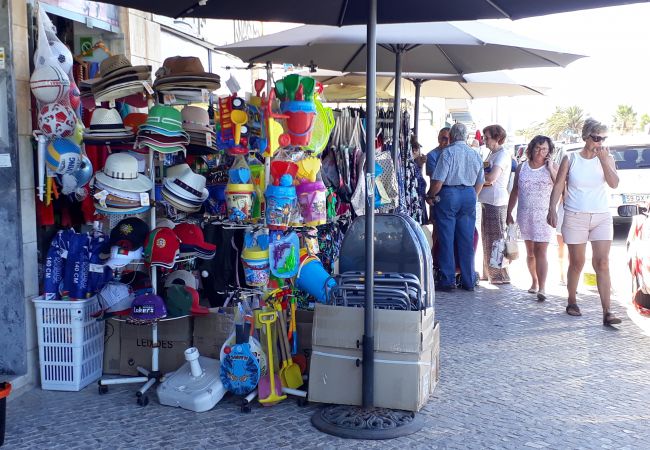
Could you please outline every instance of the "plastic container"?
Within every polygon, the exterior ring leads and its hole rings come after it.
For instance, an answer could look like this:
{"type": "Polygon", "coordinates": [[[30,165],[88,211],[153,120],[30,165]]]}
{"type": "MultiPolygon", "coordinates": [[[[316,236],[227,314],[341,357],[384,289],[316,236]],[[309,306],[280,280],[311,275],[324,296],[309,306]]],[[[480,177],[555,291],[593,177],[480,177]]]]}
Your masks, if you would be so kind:
{"type": "Polygon", "coordinates": [[[226,185],[225,193],[228,212],[228,217],[232,220],[240,221],[250,219],[252,210],[254,188],[253,184],[230,184],[226,185]]]}
{"type": "Polygon", "coordinates": [[[222,202],[226,201],[225,190],[227,185],[225,184],[213,184],[215,185],[210,185],[206,186],[209,192],[209,196],[213,198],[218,201],[222,202]]]}
{"type": "Polygon", "coordinates": [[[6,409],[7,397],[9,396],[12,387],[10,383],[6,382],[0,382],[0,448],[4,444],[6,425],[6,409]]]}
{"type": "Polygon", "coordinates": [[[302,183],[296,187],[298,202],[305,226],[318,226],[326,223],[327,219],[327,210],[326,199],[327,197],[325,185],[322,181],[302,183]]]}
{"type": "Polygon", "coordinates": [[[269,185],[266,190],[265,196],[266,202],[266,206],[265,215],[268,228],[274,230],[284,230],[288,228],[292,215],[293,210],[295,209],[297,200],[296,195],[296,188],[292,185],[277,185],[269,185]]]}
{"type": "Polygon", "coordinates": [[[321,261],[316,256],[303,256],[299,267],[296,282],[297,287],[301,290],[311,295],[321,303],[326,303],[329,291],[336,286],[336,282],[324,268],[321,261]]]}
{"type": "Polygon", "coordinates": [[[218,360],[201,356],[195,347],[190,347],[185,352],[186,363],[173,373],[165,377],[165,381],[161,383],[157,390],[159,401],[162,405],[184,408],[196,412],[204,412],[210,410],[222,399],[226,392],[220,379],[220,364],[218,360]]]}
{"type": "Polygon", "coordinates": [[[269,258],[269,249],[263,250],[259,247],[246,247],[242,252],[242,259],[246,283],[250,286],[265,286],[268,284],[270,271],[269,258]]]}
{"type": "Polygon", "coordinates": [[[285,101],[280,104],[281,113],[289,117],[286,120],[288,133],[290,137],[290,143],[294,146],[307,146],[310,142],[315,119],[316,107],[313,101],[285,101]]]}
{"type": "Polygon", "coordinates": [[[264,210],[264,201],[265,173],[265,166],[261,164],[250,164],[251,178],[256,194],[253,201],[252,218],[256,219],[262,217],[264,210]]]}
{"type": "Polygon", "coordinates": [[[104,324],[90,315],[99,310],[100,306],[96,297],[77,301],[66,301],[48,300],[38,297],[33,300],[36,312],[41,384],[43,390],[78,391],[101,377],[102,373],[104,342],[104,324]]]}

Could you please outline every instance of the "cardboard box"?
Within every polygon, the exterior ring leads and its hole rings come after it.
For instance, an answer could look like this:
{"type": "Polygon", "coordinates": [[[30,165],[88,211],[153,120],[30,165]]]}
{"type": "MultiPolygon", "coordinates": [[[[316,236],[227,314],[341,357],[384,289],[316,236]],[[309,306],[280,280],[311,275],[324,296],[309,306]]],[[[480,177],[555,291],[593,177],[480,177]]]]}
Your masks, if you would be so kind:
{"type": "MultiPolygon", "coordinates": [[[[433,341],[434,321],[434,307],[419,311],[406,311],[375,309],[374,314],[374,333],[375,351],[396,352],[421,352],[428,348],[433,341]]],[[[358,349],[362,341],[364,317],[364,312],[362,308],[358,308],[317,304],[314,312],[312,341],[314,345],[337,348],[358,349]]]]}
{"type": "MultiPolygon", "coordinates": [[[[439,325],[433,321],[433,307],[426,311],[405,311],[375,310],[375,369],[374,406],[381,407],[417,411],[425,405],[435,388],[439,374],[439,325]]],[[[314,320],[312,356],[310,366],[309,401],[327,403],[361,405],[362,365],[362,350],[356,346],[363,332],[363,310],[355,308],[337,307],[317,305],[314,320]]]]}
{"type": "Polygon", "coordinates": [[[103,356],[103,374],[120,374],[120,352],[121,326],[122,322],[111,318],[105,321],[104,355],[103,356]]]}
{"type": "MultiPolygon", "coordinates": [[[[177,319],[160,321],[158,325],[159,359],[159,370],[165,373],[175,371],[185,362],[184,351],[192,345],[192,317],[183,317],[177,319]]],[[[139,375],[136,369],[138,365],[150,370],[152,353],[151,347],[152,343],[152,336],[151,325],[134,325],[123,322],[121,326],[120,367],[120,375],[139,375]]]]}
{"type": "Polygon", "coordinates": [[[304,310],[298,310],[296,316],[296,322],[298,337],[298,351],[301,355],[306,350],[311,350],[312,346],[312,337],[313,323],[314,311],[304,310]]]}
{"type": "Polygon", "coordinates": [[[194,319],[193,344],[199,351],[202,356],[208,357],[216,359],[220,359],[220,351],[223,344],[229,336],[234,328],[232,309],[230,308],[223,312],[217,312],[218,309],[212,310],[207,316],[196,316],[194,319]]]}

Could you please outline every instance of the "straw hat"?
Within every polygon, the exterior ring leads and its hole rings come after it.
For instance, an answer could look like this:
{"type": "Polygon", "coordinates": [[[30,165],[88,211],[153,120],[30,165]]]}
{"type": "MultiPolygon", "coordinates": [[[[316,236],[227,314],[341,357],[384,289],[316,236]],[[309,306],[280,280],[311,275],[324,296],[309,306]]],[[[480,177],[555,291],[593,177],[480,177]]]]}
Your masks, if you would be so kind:
{"type": "Polygon", "coordinates": [[[109,156],[102,171],[96,173],[95,178],[104,185],[124,191],[129,192],[147,192],[153,188],[153,184],[151,180],[138,172],[138,162],[136,158],[126,153],[114,153],[109,156]]]}
{"type": "Polygon", "coordinates": [[[199,58],[191,56],[176,56],[165,59],[162,66],[156,73],[156,83],[163,82],[168,83],[174,81],[183,81],[187,82],[196,81],[211,81],[219,83],[221,78],[217,75],[205,71],[199,58]]]}

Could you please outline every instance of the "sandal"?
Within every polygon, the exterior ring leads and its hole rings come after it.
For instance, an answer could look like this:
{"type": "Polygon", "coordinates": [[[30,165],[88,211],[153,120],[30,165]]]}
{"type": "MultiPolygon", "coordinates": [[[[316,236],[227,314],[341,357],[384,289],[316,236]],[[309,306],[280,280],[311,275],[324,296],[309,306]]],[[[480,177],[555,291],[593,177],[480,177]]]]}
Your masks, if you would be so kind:
{"type": "Polygon", "coordinates": [[[531,294],[536,294],[537,292],[537,290],[532,288],[531,288],[526,291],[531,294]]]}
{"type": "Polygon", "coordinates": [[[609,326],[619,324],[623,321],[612,313],[606,313],[603,319],[603,325],[605,326],[609,326]]]}
{"type": "Polygon", "coordinates": [[[568,304],[566,307],[566,313],[572,316],[580,316],[582,315],[580,310],[577,304],[573,303],[574,304],[568,304]]]}
{"type": "Polygon", "coordinates": [[[546,296],[544,291],[539,291],[537,294],[537,300],[541,302],[546,300],[546,296]]]}

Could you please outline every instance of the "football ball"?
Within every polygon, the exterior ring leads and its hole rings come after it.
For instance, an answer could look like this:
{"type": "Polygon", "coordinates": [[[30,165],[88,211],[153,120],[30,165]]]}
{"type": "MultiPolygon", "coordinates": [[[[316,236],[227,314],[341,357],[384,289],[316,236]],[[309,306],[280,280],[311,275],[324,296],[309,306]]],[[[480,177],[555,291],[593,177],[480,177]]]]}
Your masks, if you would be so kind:
{"type": "Polygon", "coordinates": [[[68,93],[70,85],[69,78],[58,65],[45,65],[34,70],[30,80],[30,86],[33,94],[41,103],[53,103],[64,99],[68,93]]]}
{"type": "Polygon", "coordinates": [[[38,124],[39,128],[47,137],[52,138],[59,137],[64,138],[72,135],[75,131],[77,120],[75,113],[70,107],[56,103],[52,103],[44,106],[40,109],[38,116],[38,124]]]}
{"type": "Polygon", "coordinates": [[[49,42],[51,52],[54,57],[65,74],[69,74],[72,68],[73,62],[73,58],[71,53],[69,49],[66,45],[61,42],[57,40],[54,40],[49,42]]]}

